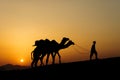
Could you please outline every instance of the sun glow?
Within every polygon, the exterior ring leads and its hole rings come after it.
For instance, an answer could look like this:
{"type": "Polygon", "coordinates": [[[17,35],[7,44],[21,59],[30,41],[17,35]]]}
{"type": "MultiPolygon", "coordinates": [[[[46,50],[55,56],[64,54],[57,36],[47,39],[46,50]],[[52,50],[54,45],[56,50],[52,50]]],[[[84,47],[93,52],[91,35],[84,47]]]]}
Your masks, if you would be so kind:
{"type": "Polygon", "coordinates": [[[20,62],[23,63],[24,61],[24,59],[20,59],[20,62]]]}

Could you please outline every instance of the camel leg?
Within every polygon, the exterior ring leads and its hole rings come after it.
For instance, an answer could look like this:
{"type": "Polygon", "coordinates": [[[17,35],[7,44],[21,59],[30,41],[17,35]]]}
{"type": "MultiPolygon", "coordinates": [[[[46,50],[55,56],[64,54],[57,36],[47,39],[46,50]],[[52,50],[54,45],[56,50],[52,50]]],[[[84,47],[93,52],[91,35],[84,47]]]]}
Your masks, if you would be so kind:
{"type": "Polygon", "coordinates": [[[32,68],[36,66],[37,62],[37,59],[34,58],[31,64],[31,66],[32,68]]]}
{"type": "Polygon", "coordinates": [[[34,66],[35,61],[34,58],[31,64],[32,69],[34,66]]]}
{"type": "Polygon", "coordinates": [[[41,62],[40,66],[43,66],[44,65],[43,61],[43,57],[40,57],[40,62],[41,62]]]}
{"type": "Polygon", "coordinates": [[[39,57],[35,58],[34,61],[35,67],[37,67],[37,62],[38,64],[39,57]]]}
{"type": "Polygon", "coordinates": [[[39,58],[35,60],[35,67],[37,67],[37,65],[39,58]]]}
{"type": "Polygon", "coordinates": [[[59,57],[59,63],[61,63],[61,57],[59,53],[57,53],[59,57]]]}
{"type": "Polygon", "coordinates": [[[51,54],[47,54],[46,62],[46,66],[48,64],[49,56],[51,54]]]}
{"type": "Polygon", "coordinates": [[[56,63],[55,62],[55,60],[56,52],[54,55],[52,52],[52,60],[53,58],[52,64],[56,63]]]}
{"type": "Polygon", "coordinates": [[[35,67],[37,67],[37,62],[39,61],[35,61],[35,67]]]}
{"type": "Polygon", "coordinates": [[[52,65],[54,60],[53,58],[53,56],[54,58],[53,53],[51,53],[52,57],[52,65]]]}

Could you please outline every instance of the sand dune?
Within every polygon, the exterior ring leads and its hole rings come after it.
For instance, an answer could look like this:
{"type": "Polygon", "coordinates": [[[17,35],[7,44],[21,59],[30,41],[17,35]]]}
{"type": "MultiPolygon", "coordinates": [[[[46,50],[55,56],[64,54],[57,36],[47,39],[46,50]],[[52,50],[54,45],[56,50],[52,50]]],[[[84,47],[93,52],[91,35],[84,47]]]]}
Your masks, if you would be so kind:
{"type": "Polygon", "coordinates": [[[80,80],[81,79],[85,80],[85,79],[89,80],[88,79],[92,80],[103,79],[113,78],[118,80],[119,76],[120,68],[120,57],[116,57],[112,58],[109,58],[96,60],[88,61],[80,61],[76,62],[66,63],[51,65],[40,67],[35,68],[31,68],[19,70],[4,71],[0,71],[0,80],[57,80],[72,79],[76,80],[76,79],[80,80]]]}

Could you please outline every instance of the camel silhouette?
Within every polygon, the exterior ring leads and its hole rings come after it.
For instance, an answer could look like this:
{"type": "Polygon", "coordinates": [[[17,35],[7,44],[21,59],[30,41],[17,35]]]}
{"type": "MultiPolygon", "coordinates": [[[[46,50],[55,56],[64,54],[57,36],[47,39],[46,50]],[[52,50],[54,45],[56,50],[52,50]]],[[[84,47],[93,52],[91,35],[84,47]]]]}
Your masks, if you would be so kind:
{"type": "Polygon", "coordinates": [[[58,55],[59,59],[59,63],[61,63],[61,57],[59,53],[60,50],[67,48],[72,45],[74,45],[74,41],[73,43],[70,39],[66,44],[61,44],[61,43],[56,45],[53,49],[52,56],[53,60],[52,64],[56,63],[55,62],[55,58],[56,54],[58,55]]]}
{"type": "MultiPolygon", "coordinates": [[[[35,45],[32,45],[37,47],[31,52],[31,58],[32,60],[31,67],[35,67],[33,66],[37,67],[38,60],[39,60],[41,55],[43,54],[41,53],[45,53],[45,49],[44,51],[45,47],[45,40],[44,40],[40,39],[42,40],[37,40],[35,41],[35,45]]],[[[43,64],[42,62],[41,64],[43,64]]],[[[42,59],[41,58],[41,60],[42,60],[42,59]]]]}
{"type": "Polygon", "coordinates": [[[61,63],[61,57],[59,53],[59,50],[67,48],[71,45],[75,45],[73,44],[75,43],[70,40],[68,39],[70,38],[63,37],[62,41],[59,43],[54,40],[51,41],[47,39],[45,40],[41,40],[37,41],[39,40],[35,41],[35,45],[33,45],[37,47],[31,52],[31,58],[32,60],[31,67],[35,66],[36,68],[37,66],[38,60],[42,61],[41,62],[41,65],[45,65],[43,63],[43,59],[46,54],[47,56],[46,60],[46,64],[47,66],[50,54],[52,55],[53,62],[52,62],[54,65],[56,53],[59,57],[59,63],[61,63]],[[32,55],[33,53],[33,57],[32,55]]]}
{"type": "Polygon", "coordinates": [[[59,58],[59,62],[61,62],[61,57],[59,53],[58,53],[57,49],[58,50],[60,46],[64,46],[64,45],[69,39],[70,38],[63,37],[62,41],[61,39],[60,45],[57,41],[54,40],[50,41],[47,39],[45,40],[44,49],[45,50],[41,51],[42,53],[40,54],[43,54],[39,57],[41,64],[41,66],[45,64],[43,64],[43,59],[45,56],[46,55],[47,55],[46,62],[46,66],[48,63],[48,62],[50,54],[51,54],[52,58],[52,63],[54,63],[55,62],[53,56],[54,58],[56,54],[58,54],[59,58]],[[57,53],[55,52],[57,51],[57,53]]]}
{"type": "MultiPolygon", "coordinates": [[[[50,43],[50,40],[46,39],[47,40],[41,40],[43,39],[39,40],[36,40],[34,45],[32,45],[37,47],[31,52],[31,58],[32,60],[31,67],[36,66],[37,66],[37,63],[40,58],[41,64],[41,65],[45,65],[43,63],[43,58],[46,54],[47,56],[46,62],[48,62],[48,60],[50,53],[52,53],[55,46],[53,45],[57,45],[52,43],[53,42],[54,42],[58,43],[54,40],[53,39],[50,43]],[[32,55],[33,55],[33,56],[32,57],[32,55]],[[43,57],[40,57],[41,56],[43,57]]],[[[68,39],[69,41],[69,38],[63,37],[62,42],[61,40],[61,44],[64,44],[68,39]]]]}
{"type": "MultiPolygon", "coordinates": [[[[71,41],[70,39],[69,41],[67,42],[67,40],[62,44],[60,43],[61,44],[58,43],[54,40],[51,41],[51,45],[49,49],[50,50],[49,53],[44,54],[40,58],[41,63],[44,63],[42,62],[43,61],[43,57],[46,55],[47,55],[47,58],[46,58],[46,66],[48,64],[48,59],[49,59],[50,54],[52,55],[52,59],[53,61],[52,62],[53,65],[55,63],[55,56],[56,56],[56,53],[58,55],[59,58],[59,63],[61,63],[61,56],[60,55],[59,52],[62,49],[68,48],[69,46],[74,45],[74,42],[71,41]],[[65,42],[66,44],[64,44],[65,42]],[[67,43],[66,42],[67,42],[67,43]]],[[[61,41],[62,42],[62,41],[61,41]]]]}
{"type": "MultiPolygon", "coordinates": [[[[58,55],[59,59],[59,63],[61,63],[61,57],[59,53],[59,50],[63,48],[61,47],[64,47],[65,43],[69,40],[69,38],[63,37],[63,38],[59,44],[57,41],[53,40],[51,41],[51,45],[49,49],[50,50],[50,54],[47,55],[46,62],[46,66],[48,63],[49,55],[51,54],[53,62],[52,60],[52,62],[54,65],[56,53],[58,55]]],[[[43,57],[44,57],[44,56],[43,55],[43,57]]]]}

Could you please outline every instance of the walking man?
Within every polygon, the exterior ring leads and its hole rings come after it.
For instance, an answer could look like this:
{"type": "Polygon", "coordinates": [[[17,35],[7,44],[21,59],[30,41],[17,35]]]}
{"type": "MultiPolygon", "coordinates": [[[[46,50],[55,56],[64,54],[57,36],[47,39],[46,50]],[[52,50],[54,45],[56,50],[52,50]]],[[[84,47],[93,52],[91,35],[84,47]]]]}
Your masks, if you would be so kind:
{"type": "Polygon", "coordinates": [[[94,54],[97,61],[98,57],[97,52],[95,47],[96,43],[96,41],[93,41],[93,44],[91,48],[90,55],[90,59],[91,61],[94,54]]]}

